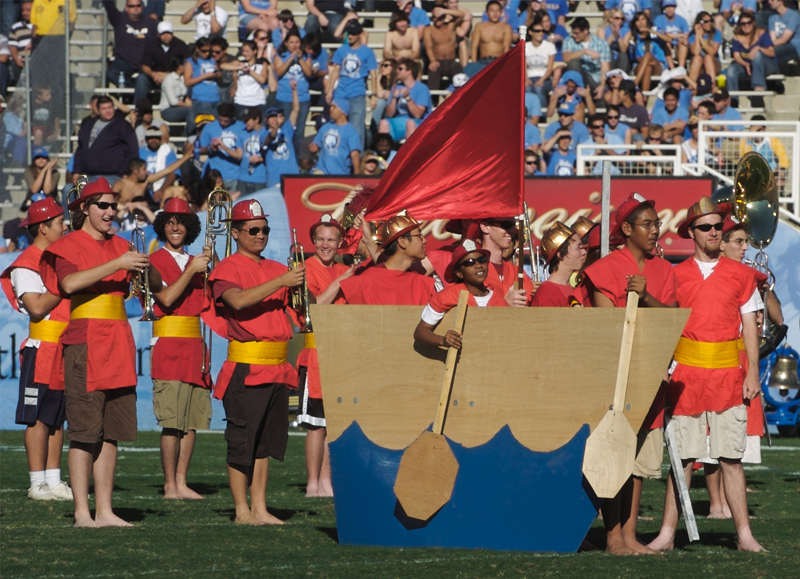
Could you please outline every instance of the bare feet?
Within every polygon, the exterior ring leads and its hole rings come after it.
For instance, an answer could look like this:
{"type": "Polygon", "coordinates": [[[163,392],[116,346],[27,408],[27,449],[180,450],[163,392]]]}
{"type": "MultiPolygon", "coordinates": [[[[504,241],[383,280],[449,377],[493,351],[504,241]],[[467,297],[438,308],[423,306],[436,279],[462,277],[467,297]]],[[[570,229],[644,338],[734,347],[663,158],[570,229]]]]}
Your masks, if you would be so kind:
{"type": "Polygon", "coordinates": [[[206,498],[190,488],[186,486],[178,487],[178,499],[195,500],[202,500],[206,498]]]}
{"type": "Polygon", "coordinates": [[[626,538],[625,542],[626,546],[630,548],[638,554],[641,555],[653,555],[657,554],[657,553],[642,543],[635,537],[631,539],[626,538]]]}
{"type": "Polygon", "coordinates": [[[164,485],[164,494],[163,498],[169,500],[176,500],[180,498],[176,485],[164,485]]]}
{"type": "Polygon", "coordinates": [[[332,485],[330,480],[321,480],[319,484],[318,497],[333,497],[334,495],[332,485]]]}
{"type": "Polygon", "coordinates": [[[134,525],[130,523],[125,521],[116,515],[112,512],[106,514],[100,515],[96,515],[96,523],[98,527],[133,527],[134,525]]]}
{"type": "Polygon", "coordinates": [[[318,482],[308,482],[307,485],[305,497],[312,498],[319,497],[319,486],[318,482]]]}
{"type": "Polygon", "coordinates": [[[730,510],[726,508],[721,511],[714,510],[709,512],[708,519],[723,520],[731,519],[732,517],[730,510]]]}
{"type": "Polygon", "coordinates": [[[674,534],[670,535],[666,534],[662,530],[656,538],[652,542],[647,545],[648,548],[656,552],[672,551],[674,547],[674,534]]]}
{"type": "Polygon", "coordinates": [[[769,553],[766,549],[758,543],[749,531],[749,527],[745,533],[744,532],[744,537],[740,536],[738,543],[738,551],[751,552],[757,553],[760,552],[769,553]]]}
{"type": "Polygon", "coordinates": [[[281,520],[267,512],[264,513],[260,513],[256,515],[253,515],[261,524],[266,525],[283,525],[287,523],[281,520]]]}
{"type": "Polygon", "coordinates": [[[98,526],[95,521],[91,517],[91,515],[87,514],[88,515],[76,516],[74,527],[77,528],[95,528],[98,526]]]}
{"type": "Polygon", "coordinates": [[[233,522],[237,525],[250,526],[262,526],[266,523],[261,522],[248,512],[248,513],[236,516],[233,522]]]}
{"type": "Polygon", "coordinates": [[[614,555],[637,555],[638,553],[634,550],[629,547],[623,540],[619,539],[620,540],[610,540],[607,544],[606,549],[606,553],[614,555]]]}

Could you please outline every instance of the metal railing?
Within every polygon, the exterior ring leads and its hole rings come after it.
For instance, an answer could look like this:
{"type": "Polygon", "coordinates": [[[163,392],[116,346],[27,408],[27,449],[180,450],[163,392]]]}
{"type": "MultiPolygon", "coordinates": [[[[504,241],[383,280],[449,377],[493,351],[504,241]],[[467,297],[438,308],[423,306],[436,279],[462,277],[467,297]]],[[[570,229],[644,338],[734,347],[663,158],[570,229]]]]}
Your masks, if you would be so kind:
{"type": "Polygon", "coordinates": [[[683,176],[680,145],[618,144],[599,145],[595,144],[579,144],[576,149],[576,174],[579,176],[603,174],[601,161],[610,161],[612,165],[612,175],[657,176],[683,176]],[[602,150],[619,151],[625,150],[628,154],[618,155],[602,154],[602,150]]]}

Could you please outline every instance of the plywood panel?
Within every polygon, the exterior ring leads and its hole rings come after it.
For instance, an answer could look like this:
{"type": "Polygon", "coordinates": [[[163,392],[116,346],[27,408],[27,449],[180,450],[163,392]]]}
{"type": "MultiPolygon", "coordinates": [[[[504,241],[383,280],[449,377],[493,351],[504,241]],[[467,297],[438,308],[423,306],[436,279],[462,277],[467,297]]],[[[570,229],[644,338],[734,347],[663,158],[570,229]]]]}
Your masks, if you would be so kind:
{"type": "MultiPolygon", "coordinates": [[[[461,355],[457,367],[444,433],[451,439],[470,448],[487,442],[507,423],[518,441],[531,450],[547,452],[564,445],[585,422],[593,430],[612,404],[625,309],[559,308],[470,308],[467,314],[461,355]]],[[[412,337],[422,308],[407,306],[312,306],[329,439],[333,441],[355,420],[370,440],[386,449],[403,449],[434,422],[446,350],[416,345],[412,337]]],[[[633,429],[638,430],[657,391],[690,310],[641,309],[637,322],[627,399],[632,408],[626,413],[633,429]]],[[[453,322],[446,317],[439,328],[451,327],[453,322]]]]}

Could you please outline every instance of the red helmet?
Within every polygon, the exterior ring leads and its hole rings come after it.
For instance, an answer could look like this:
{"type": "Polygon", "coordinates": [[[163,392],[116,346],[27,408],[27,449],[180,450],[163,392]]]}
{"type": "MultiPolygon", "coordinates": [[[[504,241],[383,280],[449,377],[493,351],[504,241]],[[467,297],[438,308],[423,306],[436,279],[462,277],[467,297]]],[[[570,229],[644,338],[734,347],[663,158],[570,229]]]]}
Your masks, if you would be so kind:
{"type": "Polygon", "coordinates": [[[191,210],[188,202],[181,198],[177,197],[173,197],[168,200],[164,205],[163,212],[167,213],[178,214],[195,214],[191,210]]]}
{"type": "Polygon", "coordinates": [[[33,225],[45,222],[53,218],[64,214],[63,209],[53,198],[49,197],[35,202],[28,208],[27,217],[21,222],[21,226],[33,225]]]}

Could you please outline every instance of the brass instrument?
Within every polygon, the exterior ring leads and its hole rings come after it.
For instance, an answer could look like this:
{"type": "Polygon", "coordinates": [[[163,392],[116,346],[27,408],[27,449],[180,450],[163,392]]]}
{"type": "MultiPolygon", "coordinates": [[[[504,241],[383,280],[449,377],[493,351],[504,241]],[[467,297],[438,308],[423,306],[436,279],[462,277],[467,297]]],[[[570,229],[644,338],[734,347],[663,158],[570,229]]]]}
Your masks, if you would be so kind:
{"type": "MultiPolygon", "coordinates": [[[[80,198],[83,189],[89,182],[88,176],[81,174],[76,179],[76,185],[69,190],[66,201],[67,207],[74,201],[80,198]]],[[[71,218],[69,224],[70,231],[74,231],[74,227],[71,218]]]]}
{"type": "MultiPolygon", "coordinates": [[[[290,296],[290,304],[293,310],[297,313],[300,324],[300,333],[312,333],[313,329],[310,314],[307,279],[304,277],[302,284],[293,288],[289,288],[290,296]]],[[[292,229],[293,242],[288,260],[288,266],[290,270],[305,266],[304,255],[304,251],[302,245],[297,242],[296,229],[292,229]]]]}
{"type": "MultiPolygon", "coordinates": [[[[155,321],[161,318],[154,313],[154,299],[150,288],[149,267],[142,270],[133,280],[131,284],[131,294],[137,297],[143,294],[143,307],[144,311],[140,321],[155,321]]],[[[131,231],[130,250],[147,255],[146,240],[144,231],[139,225],[139,221],[138,216],[135,216],[136,222],[136,227],[131,231]]]]}
{"type": "MultiPolygon", "coordinates": [[[[228,220],[232,213],[232,197],[228,191],[218,187],[210,192],[207,199],[207,214],[206,233],[204,246],[211,248],[212,260],[214,255],[217,235],[226,235],[225,257],[229,257],[231,253],[231,231],[228,220]]],[[[201,371],[205,374],[210,372],[213,343],[213,337],[207,325],[202,323],[202,337],[204,343],[201,366],[201,371]]],[[[206,268],[203,284],[204,295],[207,295],[210,269],[206,268]]]]}
{"type": "MultiPolygon", "coordinates": [[[[527,203],[523,202],[524,213],[520,216],[521,234],[523,237],[522,247],[527,246],[530,252],[532,278],[532,282],[537,283],[543,281],[542,276],[540,272],[541,260],[539,251],[540,249],[533,239],[527,203]]],[[[520,259],[524,259],[524,256],[520,256],[520,259]]]]}

